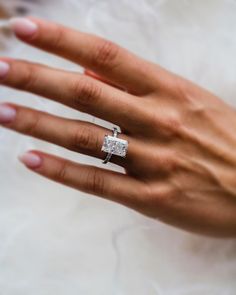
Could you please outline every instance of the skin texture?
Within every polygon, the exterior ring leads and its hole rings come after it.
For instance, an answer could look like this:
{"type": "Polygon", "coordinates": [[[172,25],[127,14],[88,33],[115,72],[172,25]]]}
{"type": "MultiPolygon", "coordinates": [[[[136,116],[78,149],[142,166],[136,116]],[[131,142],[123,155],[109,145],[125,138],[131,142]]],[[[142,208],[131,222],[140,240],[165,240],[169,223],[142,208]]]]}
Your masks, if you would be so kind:
{"type": "MultiPolygon", "coordinates": [[[[186,230],[206,235],[226,237],[236,237],[236,131],[236,113],[234,109],[209,92],[182,78],[136,56],[115,44],[92,35],[69,29],[53,23],[31,18],[37,26],[37,30],[31,34],[23,35],[14,24],[13,29],[18,38],[31,45],[73,61],[86,69],[84,74],[59,70],[21,60],[0,58],[9,63],[10,70],[1,80],[1,84],[40,95],[48,99],[52,99],[77,110],[91,114],[120,126],[123,133],[119,136],[129,141],[128,156],[124,159],[113,155],[112,161],[124,168],[125,173],[119,173],[108,170],[76,163],[37,151],[31,152],[41,159],[40,165],[33,166],[27,165],[32,171],[57,182],[122,204],[150,217],[159,219],[167,223],[186,230]]],[[[66,119],[20,106],[4,103],[16,110],[16,117],[9,122],[1,123],[3,127],[62,146],[73,151],[104,159],[105,155],[101,150],[104,135],[112,133],[105,128],[86,122],[66,119]]]]}

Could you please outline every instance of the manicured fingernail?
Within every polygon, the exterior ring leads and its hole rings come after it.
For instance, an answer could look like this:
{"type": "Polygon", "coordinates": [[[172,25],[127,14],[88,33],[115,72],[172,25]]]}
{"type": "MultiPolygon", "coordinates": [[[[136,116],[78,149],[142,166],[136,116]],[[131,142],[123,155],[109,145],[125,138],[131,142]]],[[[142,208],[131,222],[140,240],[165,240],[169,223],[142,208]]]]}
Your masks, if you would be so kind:
{"type": "Polygon", "coordinates": [[[37,24],[33,22],[27,18],[12,18],[10,21],[10,25],[16,35],[24,37],[27,37],[32,35],[36,32],[38,28],[37,24]]]}
{"type": "Polygon", "coordinates": [[[5,123],[9,123],[13,121],[15,119],[16,115],[16,110],[13,108],[9,106],[4,104],[0,104],[0,123],[4,124],[5,123]]]}
{"type": "Polygon", "coordinates": [[[6,76],[9,71],[10,67],[8,63],[3,61],[0,61],[0,78],[4,78],[6,76]]]}
{"type": "Polygon", "coordinates": [[[40,167],[42,163],[42,158],[38,155],[34,153],[30,152],[28,152],[24,154],[20,156],[19,155],[19,160],[25,165],[29,168],[35,169],[40,167]]]}

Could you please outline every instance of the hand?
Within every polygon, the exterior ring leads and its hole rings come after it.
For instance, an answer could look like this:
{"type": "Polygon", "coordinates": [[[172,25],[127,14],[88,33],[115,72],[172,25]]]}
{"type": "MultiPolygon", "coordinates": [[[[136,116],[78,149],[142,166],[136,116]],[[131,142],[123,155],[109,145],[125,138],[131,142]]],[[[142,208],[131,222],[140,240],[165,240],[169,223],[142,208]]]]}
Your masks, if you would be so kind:
{"type": "MultiPolygon", "coordinates": [[[[165,70],[159,66],[143,60],[114,44],[95,36],[68,29],[61,26],[37,19],[14,19],[11,24],[15,33],[22,41],[75,62],[87,69],[84,74],[59,70],[21,60],[1,58],[0,67],[1,84],[34,93],[111,122],[121,127],[122,133],[120,137],[129,141],[128,157],[124,158],[113,156],[112,161],[125,169],[125,174],[76,163],[37,151],[31,151],[20,157],[26,166],[36,173],[63,184],[122,204],[153,218],[157,218],[175,226],[198,233],[219,236],[236,236],[236,112],[217,97],[186,80],[165,70]]],[[[88,122],[66,119],[17,105],[5,103],[0,106],[0,122],[5,127],[61,146],[77,152],[104,159],[105,155],[101,150],[105,133],[110,135],[110,130],[88,122]]]]}

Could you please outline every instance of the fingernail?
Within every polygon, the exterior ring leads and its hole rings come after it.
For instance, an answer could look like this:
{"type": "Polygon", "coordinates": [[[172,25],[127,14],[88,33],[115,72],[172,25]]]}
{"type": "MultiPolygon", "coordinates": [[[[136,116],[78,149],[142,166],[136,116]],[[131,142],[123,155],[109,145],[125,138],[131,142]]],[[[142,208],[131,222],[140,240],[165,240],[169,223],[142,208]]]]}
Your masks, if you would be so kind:
{"type": "Polygon", "coordinates": [[[28,152],[24,154],[20,156],[19,155],[19,160],[25,165],[29,168],[35,169],[40,167],[42,163],[42,158],[38,155],[34,153],[30,152],[28,152]]]}
{"type": "Polygon", "coordinates": [[[8,73],[10,68],[9,64],[3,61],[0,61],[0,78],[4,78],[7,74],[8,73]]]}
{"type": "Polygon", "coordinates": [[[37,24],[26,18],[12,18],[10,21],[10,25],[16,35],[24,37],[27,37],[32,35],[36,32],[38,28],[37,24]]]}
{"type": "Polygon", "coordinates": [[[0,123],[9,123],[13,121],[15,119],[16,115],[16,110],[13,108],[7,105],[3,104],[1,104],[0,107],[0,123]]]}

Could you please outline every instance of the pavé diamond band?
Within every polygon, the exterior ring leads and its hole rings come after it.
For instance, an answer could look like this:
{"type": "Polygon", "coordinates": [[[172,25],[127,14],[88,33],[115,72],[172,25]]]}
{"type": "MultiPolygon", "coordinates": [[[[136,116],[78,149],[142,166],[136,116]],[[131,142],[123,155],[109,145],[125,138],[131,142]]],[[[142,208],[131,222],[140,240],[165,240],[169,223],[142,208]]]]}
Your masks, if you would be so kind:
{"type": "Polygon", "coordinates": [[[112,131],[114,131],[113,132],[112,136],[108,135],[105,135],[103,145],[101,150],[107,153],[107,155],[103,162],[105,164],[107,164],[110,160],[113,154],[121,157],[126,157],[127,152],[128,148],[128,141],[118,138],[118,134],[119,134],[118,130],[115,126],[112,131]]]}

